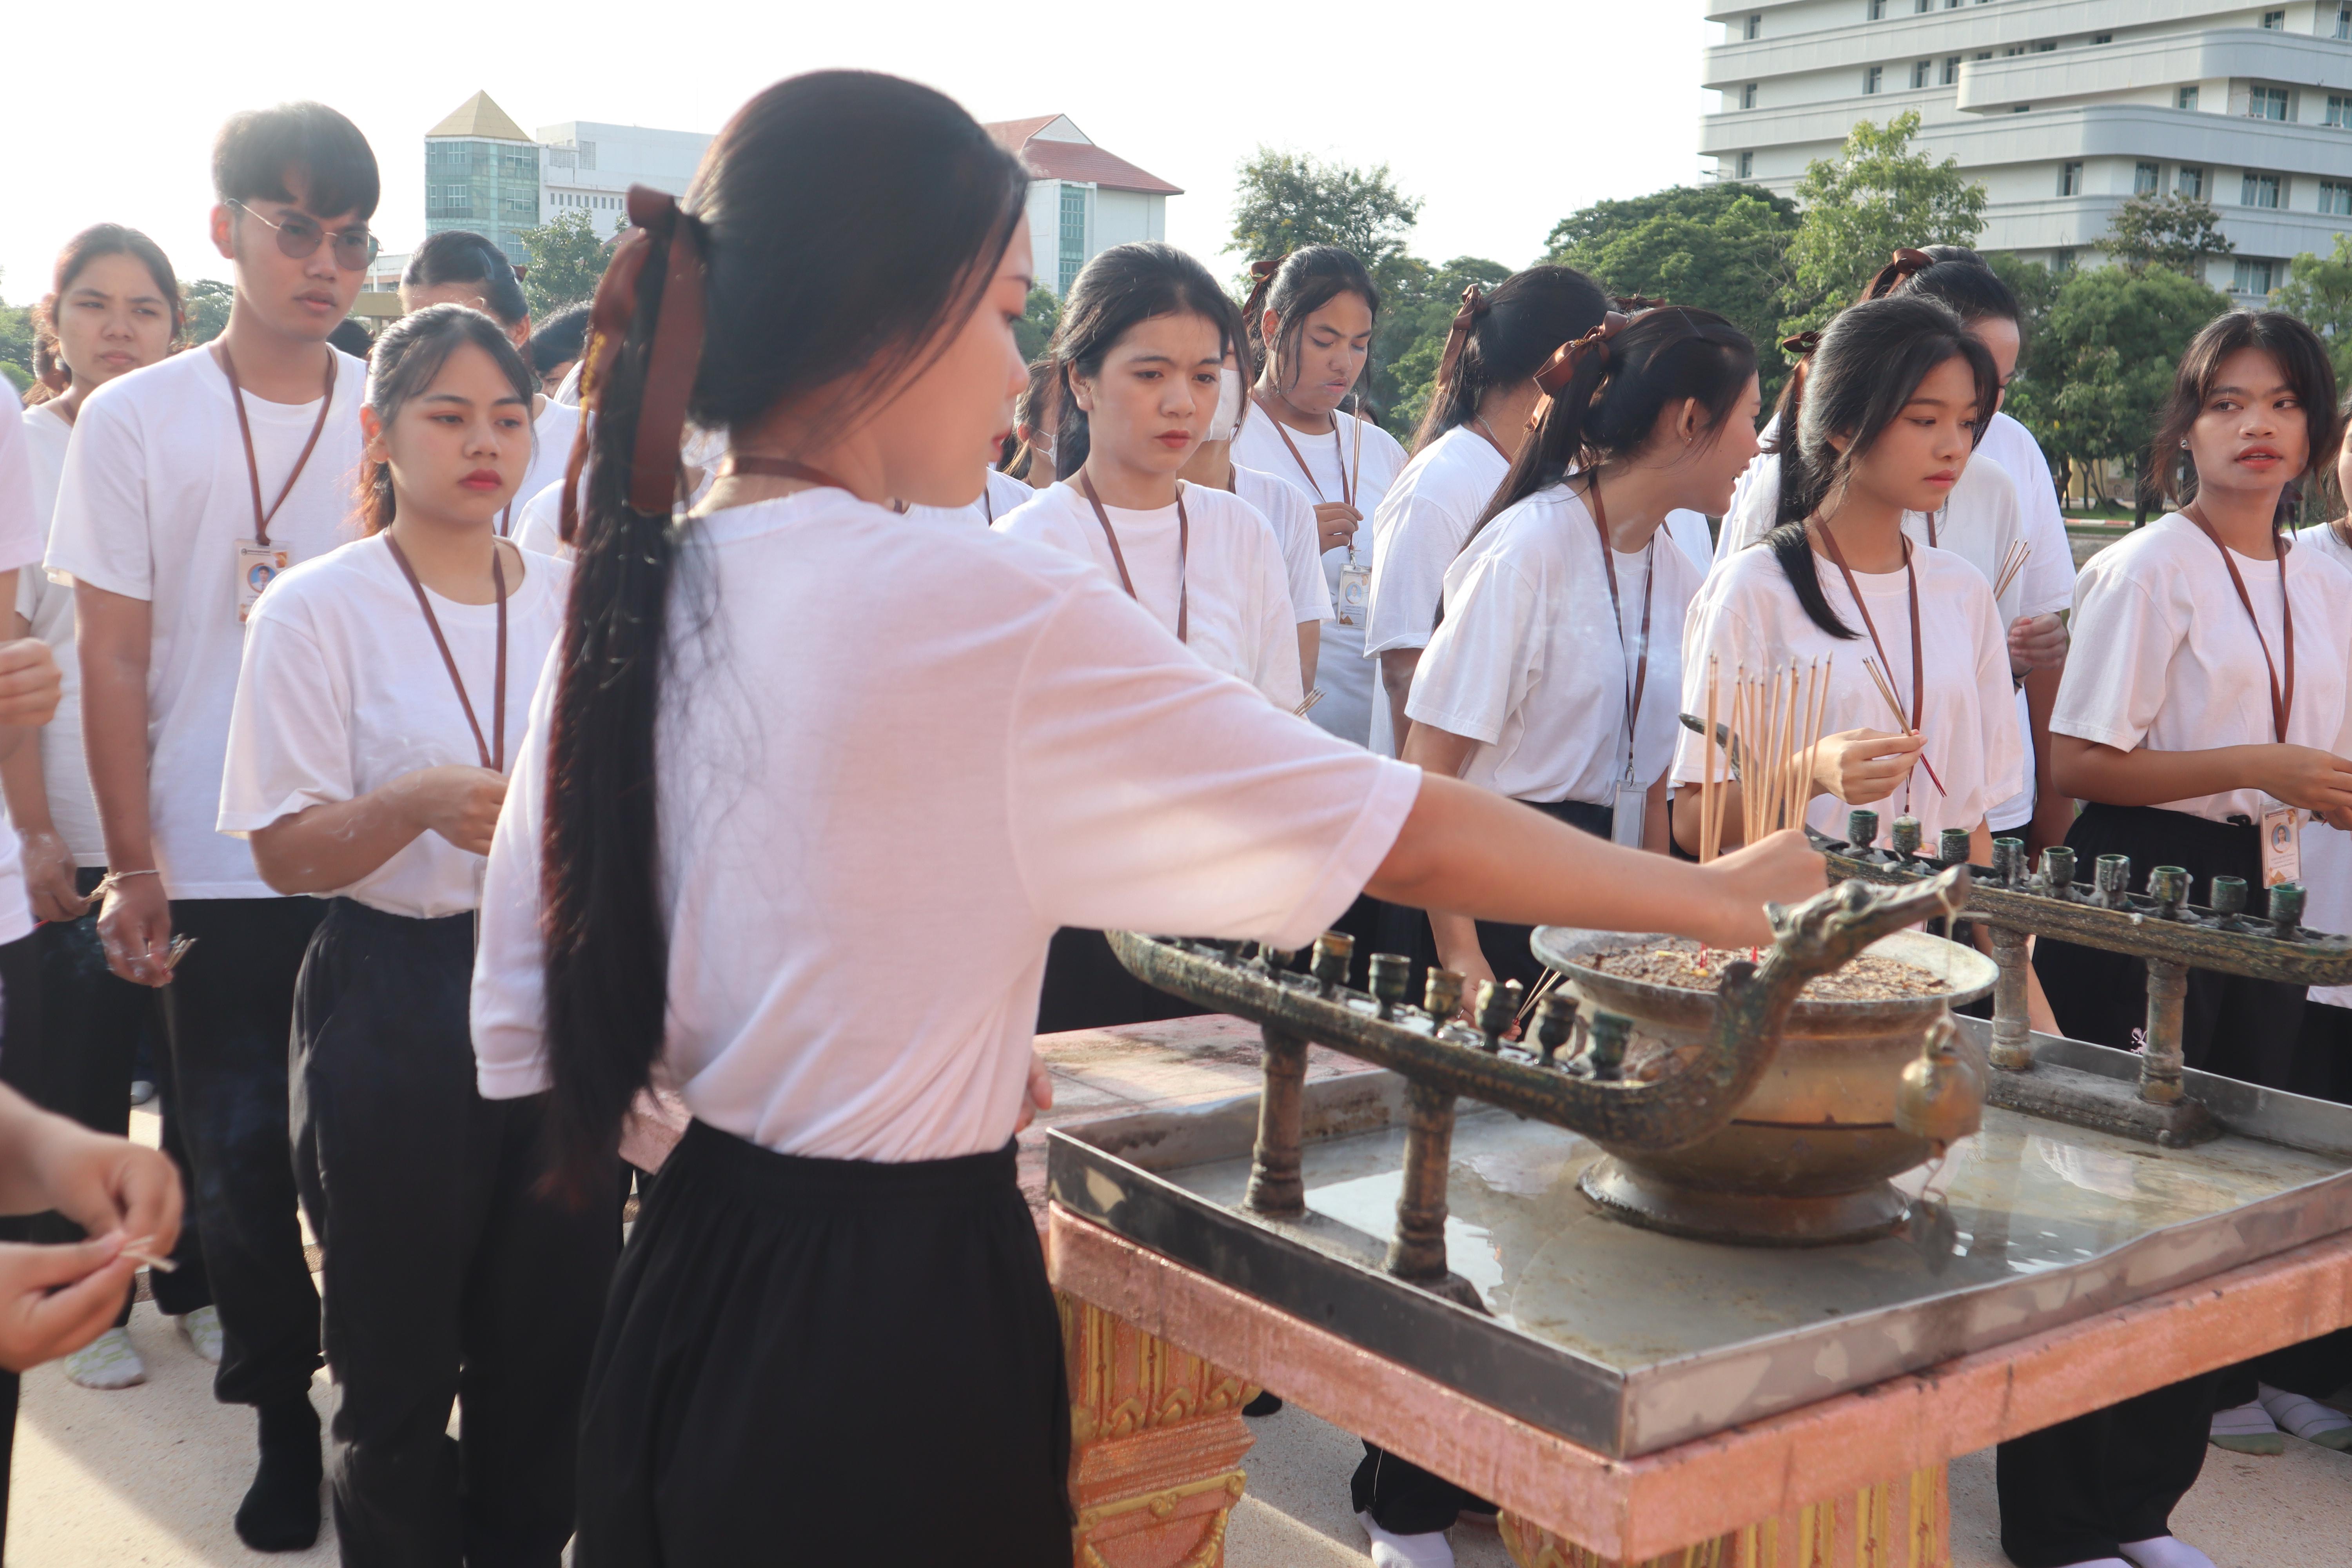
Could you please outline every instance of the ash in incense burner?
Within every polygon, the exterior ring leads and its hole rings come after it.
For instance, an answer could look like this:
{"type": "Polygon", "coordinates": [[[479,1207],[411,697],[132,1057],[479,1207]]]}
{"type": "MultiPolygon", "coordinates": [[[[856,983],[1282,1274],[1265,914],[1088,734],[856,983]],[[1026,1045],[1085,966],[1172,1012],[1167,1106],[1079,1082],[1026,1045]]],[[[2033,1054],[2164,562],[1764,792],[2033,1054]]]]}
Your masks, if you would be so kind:
{"type": "MultiPolygon", "coordinates": [[[[1678,1149],[1636,1149],[1597,1139],[1610,1153],[1583,1175],[1583,1191],[1617,1218],[1678,1235],[1752,1245],[1819,1245],[1885,1236],[1908,1201],[1887,1179],[1933,1159],[1937,1143],[1973,1130],[1984,1096],[1983,1065],[1962,1058],[1929,1089],[1915,1089],[1913,1108],[1898,1109],[1907,1070],[1921,1079],[1934,1045],[1949,1053],[1948,1007],[1989,993],[1998,973],[1990,958],[1941,938],[1909,930],[1879,938],[1850,961],[1806,980],[1780,1022],[1770,1063],[1725,1126],[1678,1149]]],[[[1720,1016],[1721,987],[1752,985],[1744,954],[1706,953],[1682,940],[1549,928],[1535,933],[1534,950],[1582,1005],[1631,1018],[1634,1036],[1680,1058],[1738,1018],[1720,1016]]],[[[1786,931],[1779,948],[1805,940],[1802,931],[1786,931]]]]}

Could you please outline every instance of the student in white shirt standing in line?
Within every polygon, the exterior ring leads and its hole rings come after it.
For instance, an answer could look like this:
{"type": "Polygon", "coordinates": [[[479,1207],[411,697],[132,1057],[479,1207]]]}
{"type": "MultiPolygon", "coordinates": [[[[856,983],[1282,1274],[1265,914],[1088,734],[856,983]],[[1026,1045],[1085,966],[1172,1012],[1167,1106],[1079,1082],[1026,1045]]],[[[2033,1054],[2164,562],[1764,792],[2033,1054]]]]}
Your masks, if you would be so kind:
{"type": "MultiPolygon", "coordinates": [[[[95,891],[104,875],[105,849],[84,759],[72,587],[51,582],[36,563],[17,573],[16,637],[38,637],[58,660],[62,689],[56,717],[0,765],[10,822],[19,839],[40,954],[39,1056],[42,1103],[94,1130],[127,1135],[132,1061],[141,1035],[156,1010],[155,993],[110,973],[98,936],[95,891]]],[[[74,236],[58,256],[51,293],[41,308],[68,379],[62,395],[24,411],[23,428],[31,462],[36,513],[45,525],[51,520],[74,421],[93,389],[169,355],[183,326],[177,279],[161,248],[139,231],[103,223],[74,236]]],[[[200,1355],[217,1363],[222,1338],[192,1215],[174,1250],[175,1270],[153,1270],[151,1286],[159,1310],[173,1317],[200,1355]]],[[[132,1297],[126,1291],[120,1318],[109,1332],[64,1359],[67,1377],[87,1387],[114,1390],[144,1381],[145,1368],[125,1331],[132,1297]]],[[[190,1189],[167,1054],[159,1067],[163,1145],[190,1189]]],[[[47,1219],[33,1226],[36,1240],[65,1239],[79,1232],[47,1219]]]]}
{"type": "MultiPolygon", "coordinates": [[[[519,351],[528,352],[532,341],[531,320],[514,268],[502,250],[484,236],[467,231],[445,231],[428,237],[411,256],[398,288],[404,310],[412,313],[436,304],[455,303],[481,311],[496,319],[519,351]]],[[[576,407],[556,403],[542,391],[533,392],[531,426],[533,444],[525,475],[498,521],[500,535],[518,538],[522,505],[562,479],[574,443],[581,413],[576,407]]],[[[525,548],[541,548],[526,542],[525,548]]]]}
{"type": "MultiPolygon", "coordinates": [[[[2074,599],[2073,649],[2051,724],[2056,784],[2085,803],[2067,838],[2084,879],[2100,854],[2130,856],[2135,889],[2158,865],[2186,868],[2195,901],[2209,901],[2214,877],[2242,878],[2253,918],[2267,910],[2269,879],[2306,878],[2297,849],[2305,816],[2352,827],[2352,701],[2348,701],[2345,632],[2352,624],[2352,577],[2322,550],[2291,548],[2282,494],[2328,462],[2342,437],[2326,345],[2305,325],[2283,311],[2229,311],[2204,328],[2182,357],[2145,470],[2172,511],[2095,555],[2083,569],[2074,599]]],[[[2126,1561],[2143,1568],[2208,1568],[2210,1558],[2170,1535],[2169,1512],[2198,1479],[2210,1434],[2252,1436],[2269,1422],[2251,1363],[2186,1380],[2000,1446],[1996,1460],[2004,1551],[2024,1568],[2126,1561]]],[[[2187,1066],[2275,1088],[2289,1087],[2306,1002],[2302,987],[2191,970],[2181,1016],[2187,1066]]],[[[2127,1050],[2146,1019],[2145,968],[2138,961],[2045,940],[2037,942],[2033,962],[2066,1035],[2127,1050]]]]}
{"type": "Polygon", "coordinates": [[[543,1194],[540,1100],[485,1100],[476,1089],[467,1015],[478,879],[539,678],[563,622],[569,568],[497,537],[498,520],[530,459],[532,376],[497,321],[464,306],[443,303],[397,321],[375,345],[365,410],[364,539],[289,569],[257,605],[247,630],[222,787],[219,830],[249,839],[254,862],[275,889],[324,903],[300,973],[292,1039],[295,1173],[323,1251],[326,1357],[340,1388],[331,1470],[337,1531],[347,1562],[492,1562],[555,1566],[572,1530],[573,1444],[580,1391],[617,1246],[617,1156],[605,1173],[604,1201],[572,1206],[543,1194]],[[465,1432],[453,1454],[446,1428],[462,1390],[465,1432]]]}
{"type": "Polygon", "coordinates": [[[1322,542],[1324,573],[1335,608],[1318,635],[1318,683],[1325,694],[1307,716],[1328,732],[1393,756],[1388,721],[1373,701],[1377,679],[1363,640],[1371,563],[1370,539],[1360,531],[1405,463],[1404,450],[1391,437],[1348,404],[1366,368],[1381,301],[1378,289],[1361,260],[1338,246],[1313,246],[1252,267],[1258,284],[1243,308],[1256,362],[1253,395],[1268,418],[1249,420],[1236,431],[1232,454],[1235,463],[1274,476],[1299,490],[1313,504],[1322,542]]]}
{"type": "MultiPolygon", "coordinates": [[[[1587,832],[1663,855],[1670,844],[1668,772],[1682,732],[1682,626],[1704,574],[1663,531],[1669,511],[1719,512],[1754,451],[1759,406],[1755,353],[1747,336],[1715,312],[1668,306],[1627,318],[1617,315],[1554,354],[1535,374],[1544,395],[1536,426],[1444,579],[1444,615],[1412,679],[1405,761],[1513,796],[1587,832]]],[[[1532,987],[1543,971],[1528,948],[1528,928],[1432,915],[1439,958],[1471,979],[1510,978],[1532,987]]]]}
{"type": "Polygon", "coordinates": [[[1023,168],[943,95],[877,74],[831,71],[769,88],[722,128],[682,206],[642,186],[601,295],[626,335],[598,346],[596,454],[559,677],[543,690],[492,846],[472,1013],[479,1083],[493,1099],[546,1093],[560,1179],[603,1173],[628,1104],[659,1068],[695,1114],[624,1250],[583,1405],[577,1568],[762,1560],[788,1535],[794,1560],[911,1568],[938,1557],[924,1533],[873,1527],[906,1504],[906,1475],[996,1563],[1069,1561],[1064,1352],[1034,1223],[1017,1190],[1012,1134],[1048,1090],[1033,1052],[1035,996],[1050,934],[1062,925],[1177,931],[1303,945],[1369,881],[1382,896],[1498,916],[1759,940],[1759,901],[1818,889],[1822,862],[1791,836],[1712,868],[1642,861],[1493,795],[1343,745],[1201,661],[1097,566],[1017,537],[906,525],[888,500],[955,507],[974,499],[1023,376],[1014,330],[1032,286],[1023,168]],[[682,527],[671,520],[677,431],[688,416],[730,433],[726,475],[682,527]],[[887,625],[852,584],[893,584],[887,625]]]}
{"type": "MultiPolygon", "coordinates": [[[[1826,663],[1822,741],[1804,764],[1804,818],[1818,830],[1842,837],[1850,806],[1917,817],[1929,844],[1947,827],[1968,831],[1978,863],[1990,859],[1989,808],[2017,793],[2022,761],[2004,640],[1989,583],[1962,558],[1908,536],[1904,513],[1937,511],[1954,489],[1999,388],[1991,356],[1948,310],[1929,300],[1897,298],[1858,303],[1832,321],[1811,356],[1796,416],[1778,455],[1780,527],[1717,567],[1693,605],[1684,636],[1682,711],[1706,714],[1711,669],[1718,722],[1729,721],[1734,680],[1826,663]],[[1875,660],[1903,708],[1895,713],[1864,665],[1875,660]]],[[[1685,731],[1676,749],[1675,839],[1688,853],[1699,847],[1695,796],[1709,742],[1685,731]]],[[[1738,841],[1742,785],[1730,783],[1725,842],[1738,841]]],[[[1765,763],[1752,753],[1744,759],[1750,776],[1765,763]]]]}
{"type": "Polygon", "coordinates": [[[356,298],[377,245],[366,226],[380,190],[374,156],[350,121],[320,104],[296,104],[233,118],[215,146],[212,237],[236,271],[230,321],[216,342],[101,387],[84,404],[67,458],[47,566],[74,578],[86,750],[110,870],[98,928],[116,974],[162,988],[183,1129],[197,1180],[194,1199],[226,1342],[215,1397],[258,1407],[262,1464],[236,1517],[239,1536],[257,1550],[300,1549],[316,1540],[320,1470],[318,1422],[308,1391],[319,1361],[318,1301],[301,1247],[286,1121],[289,1031],[296,973],[321,909],[313,900],[279,897],[257,872],[247,847],[217,834],[220,776],[247,616],[274,573],[352,538],[365,366],[325,342],[356,298]]]}
{"type": "MultiPolygon", "coordinates": [[[[1068,476],[996,524],[1003,534],[1053,546],[1090,562],[1213,669],[1244,679],[1286,712],[1304,700],[1295,623],[1280,548],[1265,519],[1234,495],[1180,479],[1216,413],[1222,365],[1241,329],[1240,317],[1204,267],[1171,247],[1146,242],[1112,247],[1091,259],[1068,293],[1051,352],[1057,363],[1059,421],[1055,445],[1068,476]]],[[[1183,1016],[1198,1009],[1131,976],[1117,961],[1100,931],[1073,927],[1055,937],[1038,1010],[1045,1033],[1183,1016]]]]}
{"type": "Polygon", "coordinates": [[[1181,472],[1186,481],[1234,493],[1267,521],[1280,547],[1297,627],[1302,687],[1319,701],[1316,689],[1320,650],[1320,627],[1332,613],[1329,589],[1324,579],[1320,534],[1312,508],[1301,491],[1269,474],[1240,465],[1232,459],[1232,442],[1240,426],[1250,419],[1254,407],[1238,368],[1240,347],[1238,343],[1221,369],[1216,413],[1197,451],[1181,472]]]}
{"type": "Polygon", "coordinates": [[[1528,437],[1529,419],[1542,395],[1533,378],[1561,345],[1580,339],[1601,324],[1612,303],[1601,284],[1571,268],[1542,265],[1513,275],[1488,292],[1471,285],[1452,324],[1422,422],[1412,439],[1412,456],[1372,516],[1366,653],[1378,660],[1381,700],[1389,706],[1391,731],[1402,743],[1410,731],[1404,710],[1415,667],[1433,635],[1445,577],[1501,485],[1528,437]]]}

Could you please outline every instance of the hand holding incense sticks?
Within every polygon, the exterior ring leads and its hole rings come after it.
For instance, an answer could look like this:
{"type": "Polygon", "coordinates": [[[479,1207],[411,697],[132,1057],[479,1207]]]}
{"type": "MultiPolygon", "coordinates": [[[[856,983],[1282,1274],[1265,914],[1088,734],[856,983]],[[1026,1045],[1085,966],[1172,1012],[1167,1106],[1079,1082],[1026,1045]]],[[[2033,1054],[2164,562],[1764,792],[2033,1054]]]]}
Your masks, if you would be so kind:
{"type": "MultiPolygon", "coordinates": [[[[1891,680],[1874,660],[1865,656],[1864,666],[1895,720],[1898,731],[1906,734],[1918,732],[1914,723],[1905,713],[1891,680]]],[[[1939,795],[1947,793],[1934,769],[1926,757],[1923,749],[1919,756],[1919,763],[1939,795]]]]}

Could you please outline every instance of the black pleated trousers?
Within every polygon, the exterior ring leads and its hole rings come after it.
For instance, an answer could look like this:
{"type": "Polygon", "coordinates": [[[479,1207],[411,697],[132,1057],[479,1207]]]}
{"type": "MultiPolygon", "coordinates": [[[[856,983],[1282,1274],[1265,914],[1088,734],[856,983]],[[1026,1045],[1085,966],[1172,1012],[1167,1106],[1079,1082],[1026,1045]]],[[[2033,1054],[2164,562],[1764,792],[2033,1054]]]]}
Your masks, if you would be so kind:
{"type": "Polygon", "coordinates": [[[1068,1398],[1059,1325],[1033,1219],[1016,1186],[1013,1150],[901,1165],[780,1155],[697,1121],[665,1166],[622,1257],[582,1413],[576,1568],[688,1568],[743,1563],[887,1568],[1068,1568],[1068,1398]]]}
{"type": "MultiPolygon", "coordinates": [[[[37,1103],[33,1079],[41,1060],[36,1048],[40,1025],[37,932],[0,946],[0,1080],[37,1103]]],[[[19,1391],[19,1374],[0,1369],[0,1557],[5,1557],[7,1508],[19,1391]]],[[[29,1215],[0,1216],[0,1241],[20,1242],[31,1239],[35,1220],[29,1215]]]]}
{"type": "Polygon", "coordinates": [[[301,1198],[323,1248],[325,1347],[341,1397],[331,1427],[330,1474],[341,1561],[352,1568],[556,1568],[572,1526],[577,1409],[619,1245],[617,1154],[609,1193],[575,1209],[541,1194],[542,1100],[487,1100],[478,1093],[467,1014],[475,930],[471,913],[419,921],[338,898],[320,923],[300,972],[294,1027],[292,1124],[301,1198]],[[446,1436],[454,1399],[462,1409],[460,1441],[446,1436]]]}
{"type": "MultiPolygon", "coordinates": [[[[2163,1387],[2000,1446],[1996,1467],[2004,1551],[2020,1568],[2050,1568],[2116,1554],[2117,1544],[2168,1533],[2170,1510],[2195,1483],[2204,1460],[2210,1418],[2228,1374],[2221,1370],[2163,1387]]],[[[2067,836],[2082,879],[2087,881],[2099,854],[2129,855],[2137,889],[2155,865],[2182,866],[2190,875],[2192,901],[2209,902],[2213,876],[2236,876],[2247,880],[2251,912],[2268,907],[2261,874],[2259,830],[2252,825],[2222,823],[2155,807],[2119,807],[2093,802],[2084,807],[2067,836]]],[[[2188,1066],[2278,1089],[2288,1085],[2305,1009],[2304,988],[2191,970],[2184,1008],[2183,1047],[2188,1066]]],[[[2122,1049],[2136,1048],[2146,1017],[2146,967],[2139,959],[2044,940],[2036,942],[2034,966],[2063,1034],[2122,1049]]]]}

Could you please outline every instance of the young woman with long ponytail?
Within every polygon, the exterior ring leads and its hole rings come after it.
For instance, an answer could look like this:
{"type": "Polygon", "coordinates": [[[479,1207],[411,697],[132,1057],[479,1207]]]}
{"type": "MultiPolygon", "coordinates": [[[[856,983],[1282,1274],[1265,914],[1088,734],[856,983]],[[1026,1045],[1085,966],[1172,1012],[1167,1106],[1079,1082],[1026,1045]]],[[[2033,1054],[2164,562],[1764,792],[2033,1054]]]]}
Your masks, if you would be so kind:
{"type": "Polygon", "coordinates": [[[805,1561],[929,1564],[937,1544],[920,1531],[875,1531],[919,1474],[928,1505],[1005,1563],[1067,1563],[1067,1411],[1056,1315],[1013,1166],[1013,1132],[1048,1091],[1031,1048],[1047,942],[1062,925],[1184,931],[1302,945],[1360,891],[1495,916],[1760,940],[1759,901],[1818,889],[1821,861],[1790,837],[1711,868],[1643,862],[1491,795],[1344,746],[1202,662],[1094,564],[1001,532],[910,525],[888,501],[954,507],[975,500],[1024,375],[1013,331],[1030,291],[1025,174],[965,112],[935,91],[883,76],[835,70],[790,79],[760,94],[721,130],[683,203],[642,187],[600,297],[588,391],[596,422],[569,625],[493,846],[475,985],[474,1037],[486,1095],[544,1094],[562,1184],[605,1169],[626,1108],[659,1070],[695,1115],[624,1250],[583,1409],[578,1565],[772,1557],[781,1531],[805,1561]],[[677,434],[688,416],[729,434],[726,470],[705,502],[674,523],[677,434]]]}
{"type": "Polygon", "coordinates": [[[1406,461],[1402,447],[1363,415],[1356,391],[1366,368],[1381,297],[1367,268],[1352,253],[1334,246],[1312,246],[1252,268],[1257,283],[1242,309],[1254,340],[1255,372],[1252,394],[1265,417],[1249,419],[1236,431],[1232,454],[1234,462],[1281,479],[1301,492],[1315,509],[1333,612],[1320,630],[1317,683],[1325,695],[1307,716],[1329,732],[1391,756],[1395,749],[1384,704],[1375,704],[1375,669],[1364,653],[1372,541],[1363,529],[1406,461]]]}
{"type": "Polygon", "coordinates": [[[1451,326],[1425,412],[1413,438],[1413,455],[1382,500],[1373,517],[1364,647],[1379,662],[1379,700],[1388,706],[1390,730],[1402,744],[1409,731],[1404,709],[1415,666],[1433,635],[1445,575],[1501,486],[1525,440],[1541,393],[1534,377],[1561,345],[1581,338],[1600,325],[1612,302],[1600,284],[1571,268],[1542,265],[1513,275],[1489,291],[1470,285],[1451,326]]]}
{"type": "MultiPolygon", "coordinates": [[[[1719,511],[1754,451],[1759,404],[1754,349],[1743,333],[1714,312],[1669,307],[1606,321],[1553,353],[1535,374],[1544,398],[1533,430],[1444,579],[1444,616],[1412,679],[1405,761],[1518,798],[1584,831],[1664,855],[1668,845],[1667,774],[1681,731],[1681,629],[1703,574],[1662,531],[1671,510],[1719,511]]],[[[1433,913],[1438,952],[1445,966],[1475,979],[1506,978],[1531,987],[1541,975],[1524,928],[1433,913]]]]}
{"type": "MultiPolygon", "coordinates": [[[[2322,550],[2299,548],[2282,531],[2296,487],[2330,462],[2343,436],[2333,369],[2324,341],[2284,312],[2231,311],[2206,326],[2183,355],[2147,460],[2151,489],[2175,510],[2092,558],[2077,582],[2070,656],[2050,726],[2056,785],[2084,804],[2066,838],[2082,866],[2106,853],[2130,856],[2137,879],[2156,864],[2185,868],[2200,903],[2216,876],[2242,879],[2253,917],[2264,914],[2273,880],[2309,879],[2298,845],[2308,817],[2352,827],[2352,719],[2342,633],[2352,622],[2352,577],[2322,550]]],[[[2242,1441],[2275,1432],[2251,1364],[2188,1380],[2001,1446],[1998,1458],[2004,1550],[2025,1568],[2045,1568],[2120,1556],[2144,1568],[2206,1568],[2208,1558],[2169,1535],[2168,1513],[2199,1476],[2208,1438],[2242,1441]]],[[[2306,1001],[2303,986],[2191,971],[2183,1006],[2182,1049],[2189,1067],[2282,1089],[2290,1086],[2306,1001]]],[[[2036,944],[2035,966],[2064,1034],[2127,1050],[2145,1019],[2145,980],[2137,961],[2046,940],[2036,944]]]]}
{"type": "Polygon", "coordinates": [[[402,319],[374,345],[363,423],[363,539],[286,571],[247,624],[222,790],[220,830],[249,839],[256,865],[274,890],[327,900],[297,983],[292,1047],[294,1162],[305,1209],[324,1248],[324,1348],[341,1395],[331,1429],[332,1500],[339,1535],[352,1561],[425,1562],[467,1554],[554,1565],[572,1530],[573,1438],[581,1388],[617,1244],[618,1160],[602,1163],[603,1203],[575,1209],[542,1194],[541,1101],[484,1099],[477,1089],[467,1020],[478,879],[538,679],[563,622],[567,569],[497,536],[498,521],[531,459],[531,374],[499,322],[481,311],[444,303],[402,319]],[[466,1430],[453,1455],[446,1428],[462,1390],[466,1430]]]}

